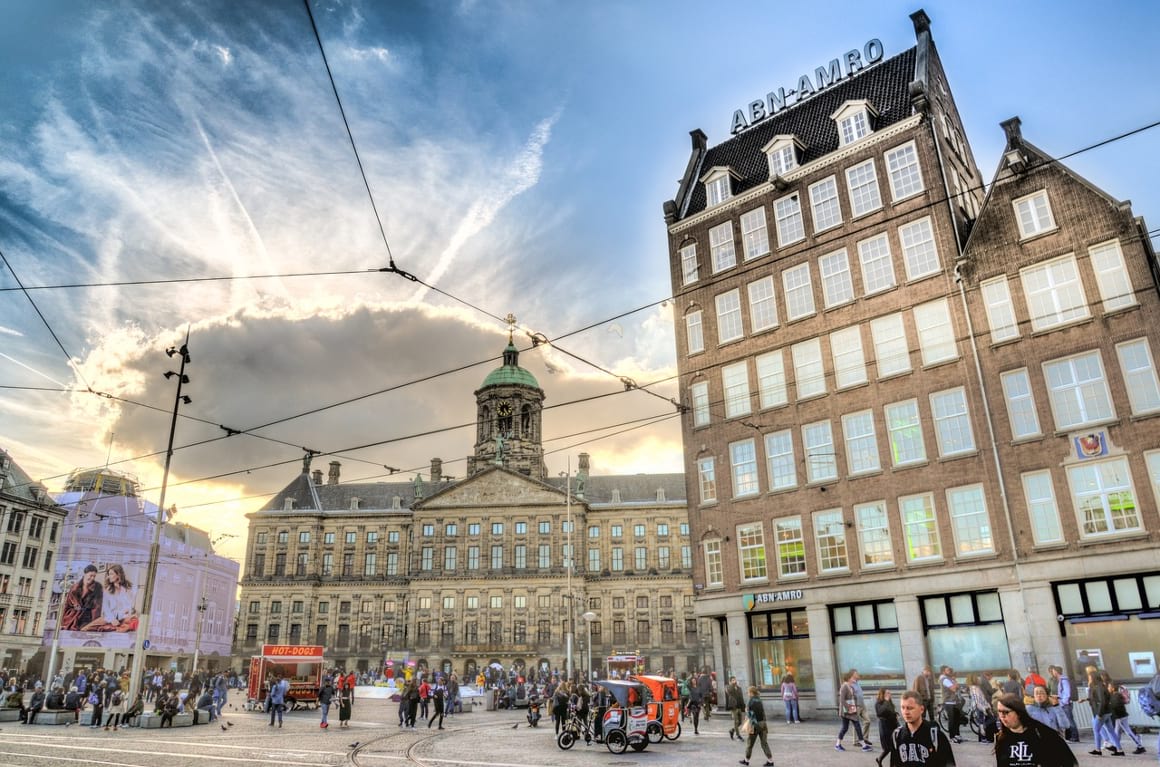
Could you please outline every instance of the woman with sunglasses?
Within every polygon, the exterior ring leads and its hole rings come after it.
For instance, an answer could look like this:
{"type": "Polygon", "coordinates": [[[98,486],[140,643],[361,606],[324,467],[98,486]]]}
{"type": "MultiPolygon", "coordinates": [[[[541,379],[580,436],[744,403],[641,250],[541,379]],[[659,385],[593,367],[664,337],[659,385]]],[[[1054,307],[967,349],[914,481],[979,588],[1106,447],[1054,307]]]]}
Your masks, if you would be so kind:
{"type": "Polygon", "coordinates": [[[1037,721],[1030,716],[1020,695],[1005,693],[996,698],[995,711],[1001,726],[995,741],[996,767],[1075,767],[1078,763],[1067,744],[1057,731],[1037,721]]]}

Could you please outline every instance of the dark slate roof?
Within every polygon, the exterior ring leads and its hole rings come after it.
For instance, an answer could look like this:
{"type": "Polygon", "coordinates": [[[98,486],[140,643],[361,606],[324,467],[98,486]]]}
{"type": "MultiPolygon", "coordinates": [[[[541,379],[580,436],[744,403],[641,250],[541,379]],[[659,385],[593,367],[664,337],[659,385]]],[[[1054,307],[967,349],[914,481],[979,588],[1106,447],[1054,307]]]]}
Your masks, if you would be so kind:
{"type": "Polygon", "coordinates": [[[48,495],[44,485],[33,480],[15,461],[7,451],[0,449],[0,464],[7,463],[6,468],[0,468],[0,494],[29,503],[54,505],[54,501],[48,495]]]}
{"type": "MultiPolygon", "coordinates": [[[[394,497],[399,496],[401,509],[408,510],[416,503],[415,487],[413,481],[313,485],[309,474],[302,473],[260,509],[264,512],[274,512],[283,510],[287,498],[294,499],[294,513],[312,510],[340,511],[350,509],[352,498],[360,498],[360,509],[391,510],[394,497]]],[[[614,488],[619,490],[621,503],[656,503],[657,489],[663,489],[666,502],[684,502],[686,495],[684,473],[667,474],[601,475],[590,476],[585,484],[583,500],[590,503],[612,503],[614,488]]],[[[451,480],[433,484],[424,480],[421,487],[422,498],[429,498],[436,493],[464,480],[451,480]]],[[[567,481],[562,476],[545,479],[543,484],[563,490],[567,481]]],[[[577,480],[573,475],[572,482],[573,492],[578,493],[577,480]]]]}
{"type": "MultiPolygon", "coordinates": [[[[741,177],[733,182],[733,195],[741,194],[769,180],[769,164],[761,149],[777,135],[794,135],[805,145],[800,164],[808,163],[839,148],[839,137],[836,125],[830,116],[849,100],[867,100],[878,113],[875,128],[880,129],[905,119],[913,114],[908,85],[915,80],[916,46],[857,74],[799,104],[782,111],[708,150],[704,160],[696,171],[698,179],[712,167],[729,166],[741,177]]],[[[697,181],[692,192],[685,218],[706,209],[705,185],[697,181]]]]}

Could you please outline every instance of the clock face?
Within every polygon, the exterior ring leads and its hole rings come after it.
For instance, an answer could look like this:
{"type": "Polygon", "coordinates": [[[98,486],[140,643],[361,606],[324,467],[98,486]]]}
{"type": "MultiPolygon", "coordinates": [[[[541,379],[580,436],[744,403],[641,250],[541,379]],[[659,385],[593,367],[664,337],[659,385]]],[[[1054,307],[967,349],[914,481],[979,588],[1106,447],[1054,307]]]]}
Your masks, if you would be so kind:
{"type": "Polygon", "coordinates": [[[497,408],[497,411],[500,416],[506,417],[512,415],[512,406],[506,402],[500,403],[497,408]]]}

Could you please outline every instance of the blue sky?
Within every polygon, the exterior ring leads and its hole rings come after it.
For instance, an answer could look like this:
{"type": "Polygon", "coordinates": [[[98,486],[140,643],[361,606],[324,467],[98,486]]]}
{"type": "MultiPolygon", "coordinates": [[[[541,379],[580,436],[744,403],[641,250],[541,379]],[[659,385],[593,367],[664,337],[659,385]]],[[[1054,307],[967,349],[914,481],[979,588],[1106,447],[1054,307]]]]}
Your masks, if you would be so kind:
{"type": "MultiPolygon", "coordinates": [[[[607,318],[663,300],[670,292],[661,204],[673,195],[688,158],[690,129],[701,128],[714,144],[728,137],[732,111],[874,37],[891,57],[914,44],[910,4],[895,2],[829,4],[647,2],[317,2],[312,6],[397,265],[499,317],[514,311],[522,327],[554,337],[595,323],[563,348],[641,383],[670,377],[675,364],[668,308],[660,304],[612,322],[607,318]]],[[[389,261],[301,2],[89,2],[0,0],[6,19],[0,39],[0,247],[14,271],[0,270],[0,288],[36,285],[374,269],[389,261]]],[[[501,323],[396,277],[370,274],[33,291],[33,298],[75,363],[72,368],[22,293],[0,292],[0,386],[95,389],[159,407],[162,413],[86,394],[0,389],[0,441],[30,473],[54,487],[69,469],[163,450],[173,395],[162,350],[191,326],[190,413],[211,423],[181,422],[178,445],[222,434],[212,423],[244,428],[495,356],[506,341],[501,323]]],[[[1160,11],[1154,3],[935,2],[924,5],[977,161],[989,179],[1003,144],[999,121],[1018,114],[1027,140],[1056,156],[1160,120],[1151,49],[1160,11]]],[[[241,436],[176,453],[173,466],[177,482],[250,468],[252,473],[175,487],[172,499],[203,514],[203,527],[224,527],[256,502],[227,500],[276,490],[293,477],[293,465],[260,471],[252,467],[300,458],[299,445],[329,451],[469,422],[475,413],[472,392],[495,362],[260,431],[289,445],[241,436]]],[[[547,412],[552,470],[564,470],[565,457],[587,449],[600,472],[680,470],[682,464],[675,420],[595,442],[566,434],[674,411],[660,399],[636,392],[547,412]]],[[[1069,160],[1070,166],[1158,226],[1160,130],[1154,129],[1069,160]]],[[[376,476],[376,464],[415,469],[437,455],[450,462],[471,452],[472,431],[462,429],[344,454],[344,477],[376,476]]],[[[521,358],[546,389],[549,405],[623,389],[616,378],[543,346],[521,358]]],[[[122,465],[154,484],[160,462],[155,458],[122,465]]],[[[657,387],[664,398],[677,395],[670,381],[657,387]]]]}

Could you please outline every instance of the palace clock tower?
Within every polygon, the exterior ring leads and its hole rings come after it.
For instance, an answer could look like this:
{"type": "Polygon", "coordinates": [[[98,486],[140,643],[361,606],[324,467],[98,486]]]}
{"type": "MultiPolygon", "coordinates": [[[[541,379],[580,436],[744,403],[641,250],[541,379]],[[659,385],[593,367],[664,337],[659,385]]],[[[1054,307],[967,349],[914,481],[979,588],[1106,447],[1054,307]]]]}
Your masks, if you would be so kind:
{"type": "Polygon", "coordinates": [[[481,470],[490,465],[502,465],[539,480],[545,479],[541,428],[542,408],[545,396],[534,376],[518,364],[519,353],[509,332],[509,342],[503,353],[503,364],[488,375],[475,393],[477,404],[477,431],[472,472],[481,470]]]}

